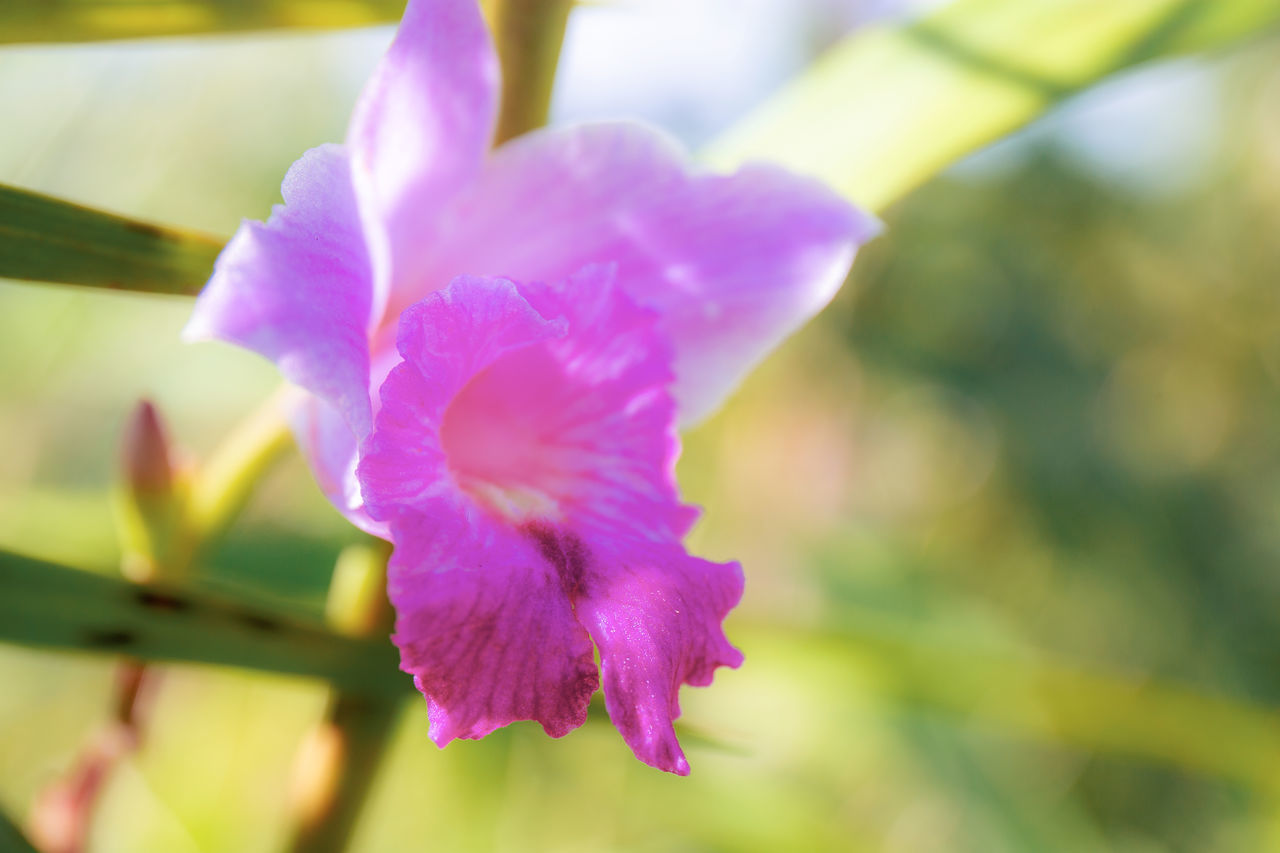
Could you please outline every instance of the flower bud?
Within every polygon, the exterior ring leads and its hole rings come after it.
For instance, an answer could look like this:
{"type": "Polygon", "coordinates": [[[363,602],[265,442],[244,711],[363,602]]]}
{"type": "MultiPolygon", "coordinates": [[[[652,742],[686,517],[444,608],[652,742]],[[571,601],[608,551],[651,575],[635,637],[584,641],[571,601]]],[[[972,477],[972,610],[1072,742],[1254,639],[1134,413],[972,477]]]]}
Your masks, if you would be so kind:
{"type": "Polygon", "coordinates": [[[170,455],[167,433],[156,407],[147,399],[139,402],[126,426],[122,451],[124,466],[124,478],[129,490],[145,500],[166,499],[172,496],[174,485],[174,468],[170,455]]]}
{"type": "Polygon", "coordinates": [[[134,582],[149,582],[171,570],[176,571],[176,556],[181,543],[182,500],[180,476],[163,422],[155,406],[148,400],[138,402],[125,427],[122,448],[122,482],[117,501],[117,516],[122,548],[122,572],[134,582]]]}

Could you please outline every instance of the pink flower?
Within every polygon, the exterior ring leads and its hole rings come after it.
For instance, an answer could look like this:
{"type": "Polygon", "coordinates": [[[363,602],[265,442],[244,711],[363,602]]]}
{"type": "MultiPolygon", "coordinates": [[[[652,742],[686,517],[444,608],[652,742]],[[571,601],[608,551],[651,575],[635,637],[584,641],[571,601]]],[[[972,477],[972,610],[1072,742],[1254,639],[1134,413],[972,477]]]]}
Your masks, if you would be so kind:
{"type": "Polygon", "coordinates": [[[672,727],[681,684],[708,685],[717,666],[738,666],[742,656],[725,639],[720,623],[742,594],[741,569],[688,556],[681,543],[697,512],[679,502],[674,479],[678,426],[708,414],[759,359],[830,300],[876,223],[815,182],[761,165],[724,177],[691,171],[678,147],[646,126],[614,123],[537,131],[490,152],[498,84],[495,55],[474,0],[411,0],[395,41],[360,98],[345,143],[307,151],[284,178],[284,199],[266,223],[245,222],[226,248],[186,330],[189,339],[220,338],[259,352],[310,394],[294,422],[299,441],[329,499],[358,526],[396,543],[388,577],[402,664],[427,699],[433,741],[479,737],[515,720],[534,719],[557,738],[580,725],[599,682],[591,643],[599,650],[607,710],[638,759],[667,771],[689,772],[672,727]]]}

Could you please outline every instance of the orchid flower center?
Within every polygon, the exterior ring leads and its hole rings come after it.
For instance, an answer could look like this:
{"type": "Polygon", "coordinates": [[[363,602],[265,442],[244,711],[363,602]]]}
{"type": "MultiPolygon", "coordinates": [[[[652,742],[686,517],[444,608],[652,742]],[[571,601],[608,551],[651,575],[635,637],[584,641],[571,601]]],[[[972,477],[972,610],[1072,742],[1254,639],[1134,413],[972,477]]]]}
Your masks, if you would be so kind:
{"type": "Polygon", "coordinates": [[[547,398],[557,396],[539,385],[538,378],[518,375],[524,373],[500,362],[473,378],[447,406],[441,424],[441,443],[453,480],[468,497],[487,510],[515,524],[536,520],[556,521],[562,517],[564,500],[572,495],[575,477],[571,467],[565,464],[571,449],[567,447],[547,398]]]}

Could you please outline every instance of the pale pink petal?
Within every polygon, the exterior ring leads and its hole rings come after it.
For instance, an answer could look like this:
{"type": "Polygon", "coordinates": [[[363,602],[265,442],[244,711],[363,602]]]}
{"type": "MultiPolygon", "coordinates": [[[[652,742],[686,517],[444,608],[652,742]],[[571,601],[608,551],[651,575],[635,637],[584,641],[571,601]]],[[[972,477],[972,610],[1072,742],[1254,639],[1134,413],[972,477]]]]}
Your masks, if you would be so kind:
{"type": "Polygon", "coordinates": [[[290,421],[298,446],[308,461],[317,483],[325,495],[339,512],[356,526],[368,533],[386,539],[390,538],[386,524],[372,519],[365,509],[359,483],[356,477],[357,449],[356,438],[342,416],[322,399],[313,395],[308,395],[291,410],[290,421]]]}
{"type": "Polygon", "coordinates": [[[690,769],[674,733],[673,720],[679,716],[678,691],[682,684],[708,685],[718,666],[739,667],[743,656],[726,640],[720,623],[742,596],[743,578],[739,564],[717,564],[688,556],[678,544],[663,546],[635,546],[616,540],[593,547],[594,568],[587,571],[582,596],[576,601],[576,612],[599,649],[606,706],[612,720],[638,758],[649,765],[684,776],[690,769]]]}
{"type": "Polygon", "coordinates": [[[245,221],[224,250],[183,334],[187,340],[219,339],[244,346],[274,361],[286,379],[317,395],[338,412],[354,436],[363,437],[371,427],[368,336],[371,284],[369,264],[352,188],[346,152],[340,146],[328,145],[311,150],[292,166],[283,184],[284,205],[275,207],[267,223],[245,221]]]}
{"type": "Polygon", "coordinates": [[[422,288],[420,264],[435,250],[435,221],[444,202],[476,176],[491,141],[495,119],[499,76],[497,60],[476,0],[410,0],[392,45],[364,89],[352,117],[346,141],[352,152],[353,172],[376,272],[374,310],[379,317],[392,288],[410,288],[418,299],[430,288],[422,288]]]}
{"type": "Polygon", "coordinates": [[[631,298],[658,311],[675,348],[676,394],[684,424],[709,413],[763,356],[827,303],[844,280],[857,247],[875,233],[878,223],[815,181],[768,166],[749,166],[729,177],[689,170],[685,154],[665,136],[639,125],[616,123],[537,131],[505,145],[492,156],[476,184],[457,198],[437,237],[427,280],[446,281],[461,273],[499,275],[522,281],[559,281],[589,263],[616,263],[618,284],[631,298]]]}
{"type": "Polygon", "coordinates": [[[585,722],[589,700],[599,684],[590,639],[576,619],[561,577],[525,535],[492,521],[461,516],[402,514],[394,524],[397,546],[389,567],[389,594],[397,613],[395,641],[401,651],[401,665],[428,700],[431,739],[441,747],[456,738],[479,738],[515,720],[536,720],[552,737],[560,737],[585,722]]]}

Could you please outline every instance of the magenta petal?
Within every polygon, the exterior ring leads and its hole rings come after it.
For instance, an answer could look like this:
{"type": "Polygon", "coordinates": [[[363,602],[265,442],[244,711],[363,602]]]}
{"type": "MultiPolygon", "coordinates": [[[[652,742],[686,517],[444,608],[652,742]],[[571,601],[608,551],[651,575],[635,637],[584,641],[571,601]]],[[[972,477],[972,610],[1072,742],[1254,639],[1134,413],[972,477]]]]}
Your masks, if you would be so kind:
{"type": "MultiPolygon", "coordinates": [[[[658,713],[642,707],[642,720],[674,715],[674,691],[682,681],[705,682],[702,670],[726,661],[733,650],[624,647],[613,641],[623,590],[613,569],[631,576],[631,565],[609,560],[606,574],[583,541],[636,542],[626,559],[646,548],[682,560],[673,570],[691,573],[705,565],[684,557],[676,541],[692,520],[688,509],[678,503],[671,474],[676,452],[667,347],[655,330],[655,318],[612,287],[610,270],[595,267],[559,286],[517,285],[504,280],[462,277],[403,312],[398,345],[404,361],[392,369],[380,390],[381,406],[357,471],[371,515],[387,522],[395,547],[389,589],[399,617],[397,633],[404,669],[414,673],[430,704],[433,738],[478,737],[514,719],[537,719],[554,735],[578,725],[596,683],[589,643],[574,614],[573,603],[587,594],[613,662],[629,654],[688,657],[666,671],[671,692],[658,713]]],[[[695,590],[687,585],[662,591],[670,577],[655,575],[640,584],[629,607],[648,607],[656,594],[675,598],[695,590]]],[[[617,663],[617,694],[625,700],[636,680],[655,677],[617,663]]],[[[693,630],[677,620],[675,642],[703,643],[693,630]]],[[[642,746],[649,761],[680,769],[652,746],[642,746]]],[[[641,723],[656,732],[661,723],[641,723]]]]}
{"type": "Polygon", "coordinates": [[[560,281],[589,263],[616,263],[618,285],[632,298],[658,311],[675,348],[676,395],[683,423],[691,422],[713,410],[755,363],[829,301],[844,280],[857,247],[875,233],[879,224],[815,181],[768,166],[749,166],[730,177],[689,171],[685,154],[663,135],[637,124],[603,124],[539,131],[506,144],[493,155],[476,184],[459,197],[440,237],[430,279],[447,280],[460,273],[500,275],[518,280],[560,281]]]}
{"type": "Polygon", "coordinates": [[[489,146],[495,121],[499,76],[497,60],[476,0],[410,0],[392,45],[364,89],[351,120],[346,141],[352,152],[354,176],[374,261],[376,276],[375,313],[380,314],[391,289],[422,286],[420,264],[428,254],[441,205],[476,176],[489,146]]]}
{"type": "Polygon", "coordinates": [[[675,407],[668,392],[670,351],[653,312],[638,306],[613,286],[610,268],[588,268],[561,285],[517,285],[505,280],[461,277],[404,311],[398,344],[404,361],[392,369],[380,390],[381,406],[357,471],[370,514],[387,523],[396,547],[389,580],[403,665],[428,698],[434,740],[479,736],[515,719],[537,719],[554,735],[578,725],[595,681],[583,625],[600,649],[608,710],[639,759],[675,774],[689,771],[673,730],[681,684],[708,684],[716,666],[737,666],[742,657],[725,639],[720,623],[742,593],[741,569],[688,557],[679,543],[693,516],[677,499],[672,470],[678,449],[673,429],[675,407]]]}
{"type": "Polygon", "coordinates": [[[466,523],[461,516],[404,516],[396,524],[397,547],[389,568],[389,594],[397,613],[395,641],[401,650],[401,665],[428,699],[431,739],[441,747],[456,738],[479,738],[515,720],[536,720],[553,738],[562,736],[585,722],[589,700],[599,684],[590,640],[575,616],[559,574],[547,564],[527,537],[493,523],[466,523]]]}
{"type": "Polygon", "coordinates": [[[404,312],[398,346],[406,360],[392,369],[381,389],[381,408],[358,470],[369,512],[388,522],[395,550],[389,569],[389,594],[398,614],[395,640],[402,652],[402,665],[428,699],[432,739],[441,746],[456,738],[478,738],[514,720],[535,719],[554,737],[581,725],[597,681],[590,640],[575,618],[565,584],[528,535],[476,504],[456,483],[440,439],[444,413],[461,389],[503,356],[519,355],[565,332],[563,321],[543,318],[507,280],[462,278],[404,312]]]}
{"type": "Polygon", "coordinates": [[[455,471],[467,481],[517,488],[547,498],[547,520],[584,534],[643,536],[658,540],[675,539],[687,532],[697,513],[679,502],[674,469],[680,446],[675,430],[675,409],[670,393],[670,348],[652,311],[641,308],[613,285],[612,268],[590,267],[557,286],[521,285],[521,292],[542,315],[564,317],[567,332],[533,349],[497,361],[454,400],[444,433],[455,471]]]}
{"type": "Polygon", "coordinates": [[[382,387],[378,427],[367,446],[359,474],[365,482],[365,498],[375,518],[391,518],[400,506],[418,509],[450,490],[464,494],[473,505],[511,520],[536,518],[598,535],[621,532],[665,541],[685,534],[697,513],[678,502],[673,471],[680,443],[674,433],[674,407],[668,392],[670,352],[651,312],[638,307],[612,286],[609,268],[590,268],[559,286],[515,285],[505,280],[462,277],[403,312],[398,347],[406,362],[393,369],[382,387]]]}
{"type": "Polygon", "coordinates": [[[440,438],[446,408],[474,376],[508,353],[564,333],[563,321],[546,319],[532,308],[509,280],[459,278],[446,288],[413,305],[402,314],[397,346],[405,360],[392,369],[380,390],[381,407],[375,431],[366,444],[358,471],[369,512],[378,520],[393,520],[400,515],[432,511],[439,501],[453,502],[460,499],[440,438]]]}
{"type": "Polygon", "coordinates": [[[591,575],[576,611],[599,649],[606,704],[611,719],[638,758],[649,765],[684,776],[690,768],[677,741],[672,721],[679,716],[678,691],[682,684],[708,685],[717,666],[739,667],[743,656],[726,640],[720,623],[742,595],[743,577],[739,564],[717,564],[689,556],[676,544],[663,547],[607,547],[597,550],[598,572],[591,575]]]}
{"type": "Polygon", "coordinates": [[[275,207],[267,223],[246,221],[218,258],[212,278],[198,299],[184,336],[187,340],[219,339],[244,346],[274,361],[286,379],[314,393],[339,413],[354,436],[363,437],[371,427],[368,335],[371,277],[344,148],[329,144],[309,151],[292,166],[283,183],[284,205],[275,207]]]}

